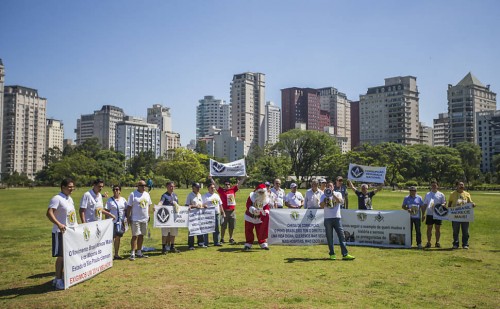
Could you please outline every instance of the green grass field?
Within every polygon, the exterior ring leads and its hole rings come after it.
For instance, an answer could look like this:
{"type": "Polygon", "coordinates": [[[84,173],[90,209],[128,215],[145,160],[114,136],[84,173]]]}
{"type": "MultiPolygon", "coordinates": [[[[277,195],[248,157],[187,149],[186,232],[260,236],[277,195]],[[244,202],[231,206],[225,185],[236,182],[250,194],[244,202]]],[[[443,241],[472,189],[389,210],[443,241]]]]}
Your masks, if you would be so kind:
{"type": "MultiPolygon", "coordinates": [[[[470,250],[451,250],[452,231],[450,222],[444,222],[442,228],[441,249],[420,250],[412,249],[385,249],[366,247],[350,247],[350,253],[356,257],[356,261],[329,260],[326,245],[302,247],[271,246],[271,251],[257,250],[242,252],[244,238],[243,206],[250,190],[241,190],[237,195],[237,227],[235,239],[239,244],[186,251],[187,230],[181,230],[176,242],[183,253],[163,255],[153,251],[148,259],[115,261],[113,267],[93,278],[64,291],[54,291],[50,282],[54,275],[54,259],[50,255],[51,245],[50,235],[52,225],[45,216],[49,199],[58,192],[58,188],[0,190],[0,225],[3,247],[0,253],[0,308],[106,307],[115,308],[139,307],[186,308],[323,308],[341,307],[350,308],[414,308],[418,307],[441,308],[498,308],[500,303],[500,210],[500,193],[470,192],[476,204],[475,215],[476,221],[471,224],[470,250]]],[[[374,208],[379,209],[399,209],[406,192],[383,191],[374,198],[374,208]]],[[[151,228],[151,239],[146,239],[145,246],[161,249],[161,235],[160,230],[151,228]]],[[[121,254],[127,256],[130,248],[130,231],[122,239],[121,254]]],[[[76,207],[86,188],[79,188],[73,195],[76,207]]],[[[154,203],[158,202],[163,190],[154,189],[151,193],[154,203]]],[[[184,188],[176,190],[182,203],[189,192],[184,188]]],[[[350,194],[351,209],[357,205],[354,194],[350,194]]],[[[123,189],[124,197],[131,193],[131,189],[123,189]]],[[[425,226],[422,226],[425,244],[425,226]]]]}

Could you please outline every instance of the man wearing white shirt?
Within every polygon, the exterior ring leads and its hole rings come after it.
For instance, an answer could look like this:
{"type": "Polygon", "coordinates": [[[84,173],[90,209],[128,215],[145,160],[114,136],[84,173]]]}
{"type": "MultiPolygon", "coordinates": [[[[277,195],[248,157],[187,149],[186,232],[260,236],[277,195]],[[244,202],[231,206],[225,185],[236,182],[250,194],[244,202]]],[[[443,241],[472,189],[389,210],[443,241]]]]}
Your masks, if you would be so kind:
{"type": "MultiPolygon", "coordinates": [[[[104,210],[103,197],[100,192],[104,186],[104,181],[101,179],[96,179],[93,183],[93,188],[85,193],[82,197],[80,204],[79,215],[80,213],[81,222],[84,223],[102,220],[102,215],[103,213],[114,218],[108,211],[104,210]]],[[[107,197],[107,193],[105,193],[105,197],[107,197]]]]}
{"type": "MultiPolygon", "coordinates": [[[[186,199],[185,205],[191,209],[198,208],[207,208],[203,204],[202,196],[199,191],[200,191],[200,184],[193,181],[192,186],[192,192],[189,193],[186,199]]],[[[197,235],[198,246],[204,248],[208,248],[208,234],[204,234],[200,235],[197,235]]],[[[194,243],[194,236],[188,236],[188,250],[195,250],[194,243]]]]}
{"type": "Polygon", "coordinates": [[[290,186],[290,188],[291,192],[286,195],[285,200],[285,205],[289,208],[301,208],[304,204],[304,198],[301,193],[297,191],[297,184],[293,183],[290,186]]]}
{"type": "Polygon", "coordinates": [[[143,255],[142,248],[144,236],[147,232],[147,226],[150,218],[149,211],[149,207],[152,203],[149,193],[145,191],[146,183],[144,180],[140,180],[137,185],[137,189],[130,194],[127,205],[127,217],[131,223],[132,232],[131,247],[131,255],[129,259],[133,261],[135,257],[142,258],[147,258],[148,256],[143,255]],[[135,254],[137,249],[137,255],[135,254]]]}
{"type": "Polygon", "coordinates": [[[277,178],[274,182],[274,186],[275,187],[271,188],[271,193],[275,195],[275,207],[278,208],[283,208],[285,195],[285,191],[281,188],[281,180],[277,178]]]}
{"type": "Polygon", "coordinates": [[[215,186],[212,182],[208,186],[208,192],[202,196],[202,202],[205,208],[215,208],[215,230],[213,234],[213,238],[214,246],[222,246],[219,236],[220,234],[219,228],[220,216],[221,212],[223,215],[224,213],[222,206],[222,201],[219,195],[215,191],[215,186]]]}
{"type": "Polygon", "coordinates": [[[314,179],[311,183],[311,189],[307,190],[305,196],[304,208],[309,209],[315,209],[320,208],[320,200],[321,196],[323,193],[323,191],[319,190],[318,185],[318,180],[314,179]]]}
{"type": "Polygon", "coordinates": [[[427,228],[427,243],[425,247],[430,249],[431,245],[432,231],[434,225],[435,227],[435,236],[436,240],[435,247],[440,249],[440,229],[442,221],[433,218],[434,206],[437,205],[446,205],[446,200],[445,195],[438,190],[438,185],[437,181],[431,181],[431,191],[426,194],[424,201],[424,208],[426,212],[425,221],[427,228]]]}

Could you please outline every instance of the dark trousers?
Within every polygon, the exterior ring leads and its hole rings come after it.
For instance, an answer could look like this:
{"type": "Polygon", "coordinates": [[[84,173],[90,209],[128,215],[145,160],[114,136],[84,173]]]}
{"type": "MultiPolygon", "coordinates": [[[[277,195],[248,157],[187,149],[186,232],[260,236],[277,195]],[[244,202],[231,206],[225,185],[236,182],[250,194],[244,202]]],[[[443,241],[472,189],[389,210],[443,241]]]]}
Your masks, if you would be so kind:
{"type": "Polygon", "coordinates": [[[468,246],[469,232],[469,226],[470,222],[460,222],[452,221],[453,237],[453,245],[459,246],[459,239],[460,227],[462,230],[462,246],[468,246]]]}
{"type": "Polygon", "coordinates": [[[220,237],[219,239],[220,231],[219,227],[220,223],[220,214],[216,214],[215,217],[215,230],[213,234],[213,240],[214,244],[216,244],[220,242],[220,237]]]}
{"type": "Polygon", "coordinates": [[[416,235],[416,239],[417,245],[421,245],[422,241],[421,232],[421,219],[419,218],[411,218],[411,239],[413,244],[413,229],[415,229],[416,235]]]}
{"type": "MultiPolygon", "coordinates": [[[[208,234],[204,234],[202,235],[197,235],[197,240],[198,244],[204,243],[203,244],[207,246],[208,246],[208,234]]],[[[188,236],[188,247],[194,247],[194,236],[188,236]]]]}

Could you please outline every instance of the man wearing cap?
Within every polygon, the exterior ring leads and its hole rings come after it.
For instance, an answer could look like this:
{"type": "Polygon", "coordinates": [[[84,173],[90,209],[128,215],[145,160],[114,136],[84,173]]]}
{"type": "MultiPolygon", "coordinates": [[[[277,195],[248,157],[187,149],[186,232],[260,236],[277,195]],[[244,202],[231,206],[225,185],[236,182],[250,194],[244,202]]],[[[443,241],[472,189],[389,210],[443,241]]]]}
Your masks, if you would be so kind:
{"type": "MultiPolygon", "coordinates": [[[[472,203],[472,206],[475,207],[475,203],[471,200],[471,196],[468,192],[464,191],[465,187],[464,183],[461,181],[456,181],[456,191],[452,192],[448,200],[448,208],[459,206],[468,203],[472,203]]],[[[470,222],[464,222],[452,221],[453,237],[453,249],[458,249],[459,245],[459,237],[460,229],[462,229],[462,249],[469,249],[469,245],[468,241],[469,237],[469,228],[470,222]]]]}
{"type": "Polygon", "coordinates": [[[311,182],[311,187],[310,189],[306,191],[305,195],[304,208],[309,209],[315,209],[320,208],[320,199],[323,193],[323,191],[319,190],[318,185],[318,180],[314,179],[311,182]]]}
{"type": "Polygon", "coordinates": [[[267,242],[268,235],[269,209],[270,211],[269,203],[269,199],[266,193],[266,188],[265,184],[259,184],[249,196],[246,203],[246,211],[244,216],[245,220],[245,237],[246,241],[244,247],[244,251],[249,251],[253,245],[254,237],[253,229],[255,229],[260,247],[265,250],[269,250],[267,242]]]}
{"type": "Polygon", "coordinates": [[[340,192],[342,196],[343,200],[343,202],[341,205],[341,209],[348,209],[348,192],[347,188],[343,183],[343,177],[341,176],[337,176],[336,178],[336,182],[334,186],[334,191],[336,192],[340,192]]]}
{"type": "Polygon", "coordinates": [[[136,258],[147,258],[148,256],[143,255],[142,251],[143,240],[144,236],[147,232],[148,224],[150,218],[149,211],[149,207],[152,203],[149,193],[145,191],[146,183],[144,180],[140,180],[137,185],[137,189],[130,194],[127,205],[127,217],[131,223],[132,234],[131,245],[131,254],[129,260],[133,261],[136,258]],[[137,249],[137,255],[135,254],[137,249]]]}
{"type": "MultiPolygon", "coordinates": [[[[408,211],[410,215],[411,225],[411,233],[413,233],[413,227],[415,228],[416,236],[416,240],[418,249],[422,249],[421,228],[421,219],[424,215],[425,211],[424,203],[421,197],[417,195],[417,191],[416,187],[412,186],[409,189],[409,195],[405,197],[403,201],[402,208],[408,211]]],[[[411,237],[411,238],[413,242],[413,237],[411,237]]]]}
{"type": "MultiPolygon", "coordinates": [[[[440,228],[442,224],[442,220],[434,219],[433,215],[434,211],[434,207],[437,205],[446,205],[446,199],[443,193],[438,190],[438,183],[434,179],[431,183],[431,191],[427,193],[424,199],[424,207],[426,214],[425,218],[425,222],[427,226],[427,243],[425,248],[430,248],[431,246],[432,230],[435,225],[435,236],[436,240],[435,245],[436,248],[440,248],[440,228]]],[[[424,218],[421,219],[424,220],[424,218]]]]}
{"type": "Polygon", "coordinates": [[[303,195],[299,192],[297,190],[297,184],[293,182],[290,186],[290,188],[291,192],[286,195],[285,200],[285,205],[289,208],[301,208],[304,204],[304,199],[303,195]]]}
{"type": "Polygon", "coordinates": [[[354,191],[358,198],[358,209],[361,210],[372,210],[373,208],[372,203],[372,199],[375,194],[379,191],[382,190],[383,184],[381,184],[373,190],[369,192],[368,191],[368,185],[366,184],[362,184],[361,187],[361,191],[358,191],[356,187],[354,187],[354,186],[350,180],[348,180],[348,184],[350,188],[354,191]]]}
{"type": "Polygon", "coordinates": [[[226,187],[222,188],[213,180],[212,176],[207,177],[215,187],[222,201],[223,208],[224,212],[224,220],[221,226],[221,243],[224,243],[225,232],[229,224],[229,230],[230,244],[235,244],[233,237],[233,233],[235,228],[236,218],[235,208],[236,206],[236,199],[235,195],[239,188],[245,181],[247,177],[241,177],[236,185],[232,187],[230,181],[225,181],[224,186],[226,187]]]}
{"type": "Polygon", "coordinates": [[[343,202],[341,193],[333,191],[334,186],[332,182],[329,182],[321,198],[320,202],[321,208],[324,208],[324,223],[330,258],[332,260],[336,260],[336,256],[334,250],[333,230],[336,231],[341,249],[343,260],[353,260],[356,258],[348,253],[341,219],[341,215],[340,206],[343,202]]]}
{"type": "Polygon", "coordinates": [[[275,194],[276,198],[275,202],[276,208],[283,208],[285,195],[285,190],[281,188],[281,180],[278,178],[274,180],[274,187],[270,189],[272,193],[275,194]]]}
{"type": "MultiPolygon", "coordinates": [[[[200,191],[200,184],[196,182],[192,182],[192,192],[189,193],[186,199],[185,205],[191,209],[200,208],[207,208],[203,204],[202,196],[199,191],[200,191]]],[[[208,248],[208,234],[204,234],[200,235],[197,235],[198,246],[204,248],[208,248]]],[[[195,250],[194,243],[194,236],[188,236],[188,250],[195,250]]]]}
{"type": "MultiPolygon", "coordinates": [[[[178,234],[178,228],[172,228],[161,228],[162,236],[162,254],[166,254],[167,252],[176,253],[181,252],[175,248],[175,238],[178,234]]],[[[170,181],[166,183],[166,187],[167,191],[162,195],[159,204],[161,205],[174,206],[174,207],[178,206],[178,202],[179,202],[177,194],[174,192],[175,186],[174,181],[170,181]]]]}

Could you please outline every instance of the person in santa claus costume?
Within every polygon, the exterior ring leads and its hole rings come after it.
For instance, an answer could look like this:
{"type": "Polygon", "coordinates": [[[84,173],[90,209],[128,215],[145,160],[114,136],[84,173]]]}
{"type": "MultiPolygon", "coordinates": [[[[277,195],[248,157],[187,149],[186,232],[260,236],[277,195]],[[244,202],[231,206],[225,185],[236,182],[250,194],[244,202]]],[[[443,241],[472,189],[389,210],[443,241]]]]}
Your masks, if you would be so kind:
{"type": "Polygon", "coordinates": [[[267,190],[265,184],[259,184],[249,196],[246,205],[246,211],[244,216],[245,220],[245,232],[246,242],[244,246],[244,251],[248,251],[251,249],[254,239],[254,235],[253,230],[255,229],[258,241],[261,249],[269,250],[267,242],[268,234],[270,203],[268,195],[266,193],[267,190]]]}

